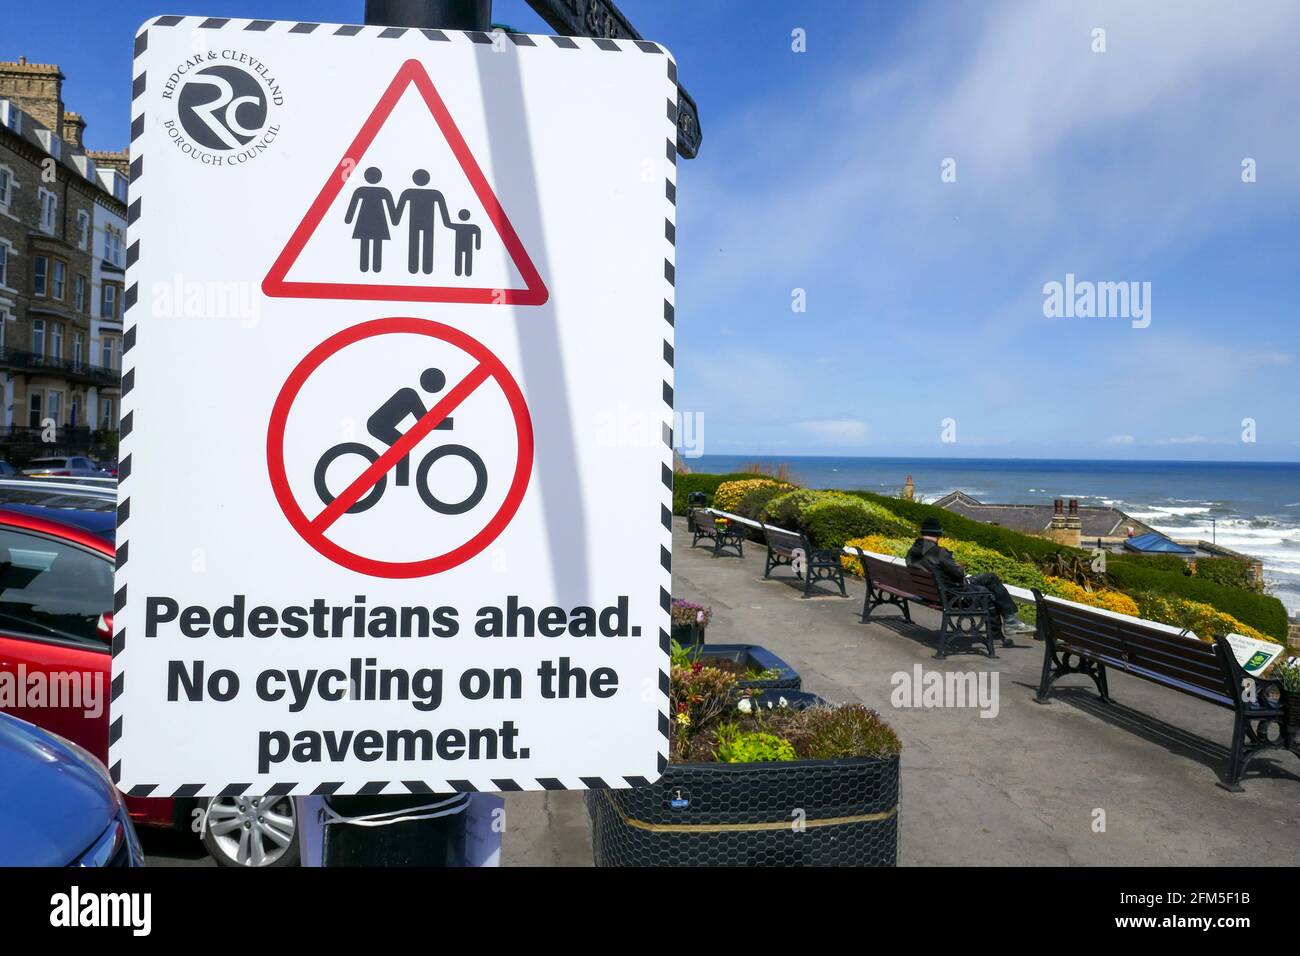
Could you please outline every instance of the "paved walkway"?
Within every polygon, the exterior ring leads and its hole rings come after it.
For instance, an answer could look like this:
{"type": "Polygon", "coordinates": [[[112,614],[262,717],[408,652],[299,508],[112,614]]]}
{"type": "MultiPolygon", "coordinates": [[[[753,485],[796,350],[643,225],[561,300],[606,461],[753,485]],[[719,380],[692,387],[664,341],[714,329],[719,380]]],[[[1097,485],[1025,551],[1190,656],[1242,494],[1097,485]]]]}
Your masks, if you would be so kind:
{"type": "MultiPolygon", "coordinates": [[[[907,626],[892,607],[881,608],[869,626],[859,622],[864,584],[849,580],[849,599],[829,593],[803,600],[785,568],[764,582],[762,546],[747,545],[745,558],[711,557],[704,546],[693,550],[680,517],[674,531],[674,596],[712,605],[709,643],[756,643],[770,648],[798,670],[806,688],[832,701],[861,701],[876,709],[895,727],[903,742],[900,860],[903,865],[1239,865],[1264,863],[1293,866],[1300,853],[1300,759],[1286,753],[1257,759],[1239,794],[1215,786],[1225,768],[1232,713],[1119,673],[1110,673],[1111,706],[1101,705],[1087,678],[1069,678],[1080,690],[1059,692],[1047,707],[1033,702],[1042,660],[1042,645],[1024,637],[991,662],[978,652],[934,660],[936,613],[914,609],[915,626],[907,626]],[[977,708],[898,708],[891,705],[895,674],[912,675],[917,665],[929,671],[997,674],[998,714],[984,719],[977,708]]],[[[506,864],[590,865],[585,813],[579,793],[520,794],[507,798],[506,864]]]]}

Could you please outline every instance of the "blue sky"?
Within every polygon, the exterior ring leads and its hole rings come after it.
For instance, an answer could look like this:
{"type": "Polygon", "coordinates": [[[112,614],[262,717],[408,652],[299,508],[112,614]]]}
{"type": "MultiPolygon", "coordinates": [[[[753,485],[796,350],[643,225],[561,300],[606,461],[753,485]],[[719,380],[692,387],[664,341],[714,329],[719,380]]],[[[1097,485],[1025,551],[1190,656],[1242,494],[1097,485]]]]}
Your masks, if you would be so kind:
{"type": "MultiPolygon", "coordinates": [[[[1290,3],[784,3],[747,0],[624,0],[622,7],[645,35],[669,45],[701,110],[705,143],[699,159],[679,165],[678,274],[678,408],[703,415],[706,453],[1300,460],[1300,267],[1294,223],[1300,220],[1300,58],[1293,56],[1300,6],[1290,3]],[[1139,329],[1127,318],[1045,317],[1044,285],[1070,273],[1080,281],[1150,283],[1150,325],[1139,329]],[[1243,419],[1254,419],[1257,442],[1242,442],[1243,419]],[[941,181],[942,163],[955,159],[956,182],[941,181]],[[791,50],[796,28],[806,32],[806,53],[791,50]],[[1255,162],[1256,182],[1241,181],[1246,158],[1255,162]],[[795,290],[805,290],[806,312],[792,311],[795,290]],[[1105,52],[1093,52],[1098,28],[1105,30],[1105,52]]],[[[131,36],[141,20],[161,12],[356,22],[363,0],[211,0],[175,8],[125,0],[112,4],[48,0],[8,6],[1,17],[0,58],[60,63],[67,75],[65,103],[86,115],[91,148],[121,148],[127,141],[131,36]]],[[[494,18],[517,28],[545,32],[523,0],[495,0],[494,18]]]]}

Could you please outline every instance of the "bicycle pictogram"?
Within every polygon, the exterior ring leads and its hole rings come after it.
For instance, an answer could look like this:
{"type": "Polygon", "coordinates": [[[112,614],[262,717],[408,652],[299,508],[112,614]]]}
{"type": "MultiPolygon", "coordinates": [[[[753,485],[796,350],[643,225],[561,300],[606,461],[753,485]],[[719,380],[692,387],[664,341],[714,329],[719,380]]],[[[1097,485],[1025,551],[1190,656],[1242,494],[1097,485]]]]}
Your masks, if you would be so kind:
{"type": "MultiPolygon", "coordinates": [[[[415,488],[423,503],[435,512],[446,515],[457,515],[471,511],[482,499],[488,487],[487,467],[476,451],[462,444],[449,443],[435,447],[422,458],[416,470],[415,488]],[[470,465],[475,475],[475,486],[461,501],[444,501],[434,494],[429,483],[430,471],[438,461],[450,457],[460,458],[470,465]]],[[[367,429],[372,436],[391,448],[404,434],[396,426],[409,415],[418,421],[430,411],[414,388],[406,387],[395,393],[367,419],[367,429]]],[[[327,473],[332,464],[347,455],[360,455],[372,465],[379,460],[381,453],[360,442],[343,442],[329,448],[318,461],[314,471],[315,489],[323,504],[330,505],[337,498],[327,486],[327,473]]],[[[345,510],[346,515],[362,513],[378,503],[386,489],[388,475],[383,475],[368,492],[345,510]]],[[[447,385],[444,373],[437,368],[428,368],[421,374],[420,384],[425,391],[435,395],[447,385]]],[[[393,470],[395,487],[410,486],[410,453],[400,458],[393,470]]],[[[448,431],[454,428],[454,418],[449,415],[434,427],[434,431],[448,431]]]]}

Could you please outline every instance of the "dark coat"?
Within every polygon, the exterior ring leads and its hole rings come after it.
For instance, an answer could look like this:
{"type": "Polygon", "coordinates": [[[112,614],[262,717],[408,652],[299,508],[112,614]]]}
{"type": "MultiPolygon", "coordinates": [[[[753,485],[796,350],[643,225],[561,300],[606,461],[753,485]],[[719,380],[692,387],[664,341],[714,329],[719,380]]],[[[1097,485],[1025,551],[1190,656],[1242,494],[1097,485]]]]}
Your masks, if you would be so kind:
{"type": "Polygon", "coordinates": [[[957,563],[950,552],[933,541],[923,538],[918,538],[906,554],[906,561],[909,567],[921,567],[931,572],[938,570],[948,582],[957,585],[965,583],[966,574],[961,565],[957,563]]]}

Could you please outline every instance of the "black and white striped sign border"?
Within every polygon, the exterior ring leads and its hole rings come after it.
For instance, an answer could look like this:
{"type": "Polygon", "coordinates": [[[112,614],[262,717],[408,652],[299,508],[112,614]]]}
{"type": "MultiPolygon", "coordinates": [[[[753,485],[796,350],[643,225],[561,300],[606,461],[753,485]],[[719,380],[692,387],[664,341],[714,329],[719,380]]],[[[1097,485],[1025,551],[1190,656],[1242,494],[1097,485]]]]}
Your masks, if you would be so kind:
{"type": "MultiPolygon", "coordinates": [[[[535,47],[548,41],[558,48],[576,50],[591,46],[606,52],[637,51],[666,57],[666,157],[670,165],[665,181],[664,318],[662,399],[666,407],[661,475],[665,491],[659,514],[664,529],[658,555],[665,578],[660,587],[660,605],[665,618],[671,614],[671,546],[673,478],[672,431],[675,304],[675,232],[678,88],[676,63],[663,47],[650,41],[505,34],[515,48],[535,47]]],[[[135,36],[129,176],[128,230],[141,219],[143,158],[140,142],[146,122],[140,100],[147,87],[147,76],[139,61],[148,48],[149,29],[187,26],[202,30],[224,29],[309,35],[319,31],[340,37],[373,36],[393,40],[410,33],[438,42],[496,43],[497,33],[445,31],[430,29],[174,16],[160,16],[145,24],[135,36]]],[[[123,571],[129,557],[129,539],[125,525],[131,511],[128,482],[131,472],[130,438],[134,424],[135,356],[131,354],[137,337],[139,291],[134,269],[140,258],[140,242],[132,239],[127,248],[127,287],[124,298],[124,333],[121,402],[116,566],[120,583],[114,598],[115,617],[120,621],[127,602],[127,585],[123,571]]],[[[577,787],[555,778],[495,778],[479,783],[464,779],[446,780],[447,787],[457,792],[513,792],[531,790],[601,789],[611,785],[603,777],[581,776],[577,787]]],[[[670,677],[665,665],[670,649],[670,633],[662,626],[659,633],[662,655],[659,674],[657,728],[662,740],[657,762],[660,774],[666,769],[671,726],[668,704],[670,677]]],[[[266,789],[266,795],[329,795],[341,789],[342,782],[303,783],[282,781],[266,789]]],[[[359,789],[358,794],[404,793],[427,794],[435,790],[423,781],[371,781],[359,789]]],[[[113,671],[110,702],[117,701],[124,691],[124,675],[117,662],[127,639],[125,627],[119,627],[112,640],[113,671]]],[[[117,753],[123,730],[123,717],[112,719],[109,732],[111,776],[115,783],[121,780],[121,759],[117,753]]],[[[135,797],[164,796],[157,784],[133,785],[128,794],[135,797]]],[[[183,784],[171,792],[172,797],[196,796],[206,784],[183,784]]],[[[219,789],[220,796],[242,795],[250,789],[252,783],[233,783],[219,789]]],[[[649,785],[645,777],[625,776],[622,781],[633,787],[649,785]]]]}

